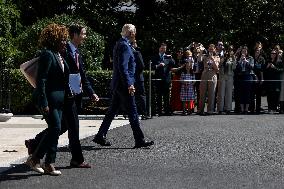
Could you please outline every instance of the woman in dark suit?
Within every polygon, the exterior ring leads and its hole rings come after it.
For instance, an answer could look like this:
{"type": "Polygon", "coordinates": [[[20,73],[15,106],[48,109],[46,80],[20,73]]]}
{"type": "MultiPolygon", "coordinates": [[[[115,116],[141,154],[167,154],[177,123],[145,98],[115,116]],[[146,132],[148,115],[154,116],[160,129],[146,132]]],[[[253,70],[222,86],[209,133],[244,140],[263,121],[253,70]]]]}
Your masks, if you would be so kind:
{"type": "Polygon", "coordinates": [[[46,173],[52,175],[60,175],[61,171],[55,170],[53,164],[55,161],[59,135],[60,134],[63,105],[66,88],[69,92],[68,82],[69,70],[67,65],[60,54],[65,48],[68,35],[68,29],[64,26],[55,24],[51,24],[42,30],[39,41],[43,49],[40,56],[38,67],[38,73],[36,81],[36,88],[33,95],[34,102],[44,116],[45,119],[48,125],[48,131],[42,139],[34,153],[28,158],[27,163],[32,169],[40,173],[46,173]],[[45,156],[46,156],[44,164],[40,165],[40,160],[45,156]]]}
{"type": "Polygon", "coordinates": [[[249,56],[248,52],[248,48],[244,45],[240,50],[240,54],[237,60],[236,68],[235,73],[237,74],[237,78],[239,78],[235,81],[237,82],[236,86],[238,90],[238,94],[235,94],[238,99],[240,103],[241,113],[244,114],[248,114],[248,109],[249,107],[252,90],[253,79],[254,74],[253,70],[254,64],[254,60],[252,56],[249,56]]]}

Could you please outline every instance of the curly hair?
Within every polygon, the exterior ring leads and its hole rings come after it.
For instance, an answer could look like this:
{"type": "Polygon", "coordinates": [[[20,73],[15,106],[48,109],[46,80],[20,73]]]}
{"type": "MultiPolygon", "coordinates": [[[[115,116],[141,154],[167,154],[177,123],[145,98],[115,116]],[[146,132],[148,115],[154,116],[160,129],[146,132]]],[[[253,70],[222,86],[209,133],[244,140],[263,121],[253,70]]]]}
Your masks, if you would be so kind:
{"type": "Polygon", "coordinates": [[[62,41],[66,41],[68,37],[68,28],[63,25],[52,23],[45,27],[41,32],[40,36],[39,43],[41,47],[56,51],[58,51],[60,47],[62,41]]]}

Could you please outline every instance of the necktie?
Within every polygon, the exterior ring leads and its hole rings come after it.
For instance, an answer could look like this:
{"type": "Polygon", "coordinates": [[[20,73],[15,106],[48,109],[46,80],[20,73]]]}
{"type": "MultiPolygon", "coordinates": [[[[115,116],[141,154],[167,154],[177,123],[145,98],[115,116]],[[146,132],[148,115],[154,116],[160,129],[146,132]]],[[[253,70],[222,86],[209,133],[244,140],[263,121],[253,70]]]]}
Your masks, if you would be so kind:
{"type": "Polygon", "coordinates": [[[77,66],[78,70],[79,68],[79,54],[77,49],[76,48],[75,55],[75,62],[77,66]]]}

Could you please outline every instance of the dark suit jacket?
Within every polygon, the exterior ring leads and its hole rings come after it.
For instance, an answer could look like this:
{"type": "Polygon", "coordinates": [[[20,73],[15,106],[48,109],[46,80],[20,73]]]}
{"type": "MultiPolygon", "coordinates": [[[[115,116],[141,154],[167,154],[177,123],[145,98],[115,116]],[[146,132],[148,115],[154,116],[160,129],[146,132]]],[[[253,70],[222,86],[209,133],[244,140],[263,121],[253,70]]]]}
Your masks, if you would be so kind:
{"type": "Polygon", "coordinates": [[[36,104],[39,108],[43,108],[48,106],[52,108],[62,108],[64,100],[65,91],[69,89],[68,81],[69,79],[69,70],[68,66],[64,60],[64,73],[61,69],[59,58],[57,54],[49,50],[43,50],[41,54],[38,67],[37,86],[34,92],[33,96],[36,104]]]}
{"type": "Polygon", "coordinates": [[[85,92],[86,92],[89,97],[91,97],[94,93],[94,91],[89,81],[86,76],[85,68],[83,59],[80,53],[79,54],[79,70],[75,62],[74,55],[73,57],[72,51],[68,43],[67,43],[66,47],[66,51],[63,55],[63,56],[67,63],[69,67],[70,73],[71,74],[73,74],[80,73],[83,90],[85,92]]]}
{"type": "Polygon", "coordinates": [[[135,50],[133,47],[133,52],[135,59],[136,66],[135,73],[135,82],[143,82],[144,80],[143,71],[145,67],[142,55],[140,51],[140,49],[136,48],[135,50]]]}
{"type": "Polygon", "coordinates": [[[161,79],[165,81],[170,82],[171,80],[171,68],[173,68],[175,63],[174,62],[173,58],[169,55],[164,55],[162,59],[158,53],[157,55],[153,56],[151,62],[152,60],[152,66],[151,66],[154,71],[155,69],[155,75],[154,75],[156,79],[161,79]],[[161,67],[156,67],[162,62],[166,63],[165,64],[165,66],[161,67]]]}
{"type": "Polygon", "coordinates": [[[135,65],[135,60],[134,55],[132,51],[132,48],[126,39],[122,38],[120,39],[119,39],[114,48],[113,53],[113,73],[112,77],[111,86],[112,91],[117,91],[115,90],[122,91],[128,91],[128,87],[135,84],[134,83],[135,79],[134,80],[135,69],[136,63],[135,65]]]}

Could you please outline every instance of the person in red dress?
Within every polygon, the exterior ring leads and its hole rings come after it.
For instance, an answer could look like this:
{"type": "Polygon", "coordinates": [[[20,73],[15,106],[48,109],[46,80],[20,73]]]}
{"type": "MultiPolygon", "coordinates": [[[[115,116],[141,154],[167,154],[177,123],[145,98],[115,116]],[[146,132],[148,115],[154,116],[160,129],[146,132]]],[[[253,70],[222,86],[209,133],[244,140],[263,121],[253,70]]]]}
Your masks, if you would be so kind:
{"type": "Polygon", "coordinates": [[[180,81],[181,71],[181,67],[183,67],[183,50],[182,48],[177,51],[175,61],[175,68],[172,69],[173,75],[171,93],[170,104],[172,112],[173,111],[180,111],[183,109],[181,100],[180,99],[180,93],[181,85],[179,79],[180,81]]]}

